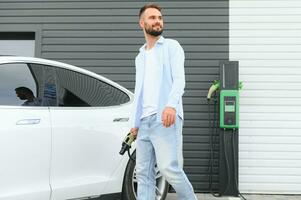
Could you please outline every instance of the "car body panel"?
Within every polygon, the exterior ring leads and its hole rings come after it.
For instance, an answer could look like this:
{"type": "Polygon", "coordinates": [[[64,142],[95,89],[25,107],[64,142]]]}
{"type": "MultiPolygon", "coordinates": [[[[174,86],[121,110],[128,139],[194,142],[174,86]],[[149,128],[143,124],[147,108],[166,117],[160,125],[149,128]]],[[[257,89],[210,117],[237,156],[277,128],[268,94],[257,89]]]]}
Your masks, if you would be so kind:
{"type": "Polygon", "coordinates": [[[119,107],[101,108],[63,108],[59,107],[50,109],[52,125],[52,158],[51,173],[52,199],[70,199],[76,197],[83,197],[106,193],[104,189],[107,184],[111,184],[110,180],[111,176],[122,160],[122,156],[118,154],[122,141],[123,137],[128,129],[128,121],[114,121],[114,119],[121,118],[129,119],[129,106],[117,106],[119,107]]]}
{"type": "Polygon", "coordinates": [[[15,200],[20,199],[29,199],[33,200],[50,199],[50,187],[49,183],[50,167],[51,141],[51,132],[49,115],[49,111],[47,107],[15,107],[11,106],[6,108],[0,107],[1,117],[0,136],[1,134],[0,147],[0,158],[1,162],[0,169],[0,199],[6,200],[13,199],[15,200]]]}

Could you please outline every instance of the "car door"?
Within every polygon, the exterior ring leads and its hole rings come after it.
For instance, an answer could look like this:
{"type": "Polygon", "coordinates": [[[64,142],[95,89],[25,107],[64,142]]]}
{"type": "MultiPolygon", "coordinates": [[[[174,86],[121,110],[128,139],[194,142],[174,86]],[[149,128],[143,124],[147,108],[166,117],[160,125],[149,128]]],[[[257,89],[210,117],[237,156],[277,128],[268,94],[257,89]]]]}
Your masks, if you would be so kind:
{"type": "Polygon", "coordinates": [[[69,69],[57,68],[56,75],[58,103],[58,107],[50,107],[53,134],[52,137],[52,158],[51,173],[52,199],[58,200],[97,196],[107,192],[103,189],[112,182],[109,181],[110,176],[115,172],[122,158],[119,153],[123,137],[128,129],[128,122],[130,105],[126,103],[130,100],[128,95],[119,89],[105,82],[84,74],[69,69]]]}
{"type": "Polygon", "coordinates": [[[51,135],[49,112],[48,107],[42,105],[42,99],[39,94],[43,92],[39,80],[43,80],[42,73],[34,74],[34,70],[37,72],[42,72],[42,69],[34,69],[24,63],[11,63],[9,64],[0,64],[0,156],[0,200],[22,200],[26,199],[35,200],[45,200],[50,199],[49,172],[50,161],[51,135]]]}

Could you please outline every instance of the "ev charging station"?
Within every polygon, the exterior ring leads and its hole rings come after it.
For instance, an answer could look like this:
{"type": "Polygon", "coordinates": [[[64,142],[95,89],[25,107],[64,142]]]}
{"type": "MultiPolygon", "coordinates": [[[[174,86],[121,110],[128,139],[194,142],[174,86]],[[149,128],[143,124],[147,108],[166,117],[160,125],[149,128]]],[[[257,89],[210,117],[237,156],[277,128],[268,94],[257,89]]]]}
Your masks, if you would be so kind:
{"type": "Polygon", "coordinates": [[[238,184],[238,140],[239,118],[239,91],[242,87],[242,85],[239,81],[239,65],[238,61],[222,61],[220,64],[220,80],[214,81],[209,90],[207,96],[209,112],[209,117],[211,138],[210,140],[211,150],[210,163],[211,161],[210,180],[209,187],[214,196],[239,196],[244,199],[244,197],[239,193],[238,184]],[[214,159],[213,148],[214,150],[213,137],[214,133],[219,139],[219,172],[218,170],[219,177],[218,184],[219,182],[219,187],[218,191],[212,191],[212,171],[214,159]],[[214,101],[214,116],[212,120],[210,117],[210,106],[214,101]],[[211,99],[212,93],[215,96],[211,99]]]}

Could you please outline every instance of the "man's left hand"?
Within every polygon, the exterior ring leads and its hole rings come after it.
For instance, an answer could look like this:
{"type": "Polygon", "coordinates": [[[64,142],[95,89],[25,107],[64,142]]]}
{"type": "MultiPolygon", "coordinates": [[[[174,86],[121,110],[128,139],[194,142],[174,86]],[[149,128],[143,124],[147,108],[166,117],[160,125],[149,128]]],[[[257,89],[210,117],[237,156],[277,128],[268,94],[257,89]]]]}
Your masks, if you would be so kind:
{"type": "Polygon", "coordinates": [[[176,111],[175,108],[171,107],[167,107],[163,110],[162,117],[162,123],[164,127],[168,127],[174,124],[175,122],[176,115],[176,111]]]}

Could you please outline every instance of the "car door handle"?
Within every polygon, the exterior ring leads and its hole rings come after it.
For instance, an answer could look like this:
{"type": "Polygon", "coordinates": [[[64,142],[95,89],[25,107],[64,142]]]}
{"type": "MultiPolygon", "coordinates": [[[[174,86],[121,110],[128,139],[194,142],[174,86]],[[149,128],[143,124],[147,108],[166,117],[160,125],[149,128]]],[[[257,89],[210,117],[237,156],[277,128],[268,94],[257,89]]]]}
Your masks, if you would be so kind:
{"type": "Polygon", "coordinates": [[[116,118],[112,121],[115,122],[126,122],[130,119],[128,118],[116,118]]]}
{"type": "Polygon", "coordinates": [[[39,124],[41,120],[42,119],[23,119],[18,121],[17,121],[16,125],[30,125],[39,124]]]}

